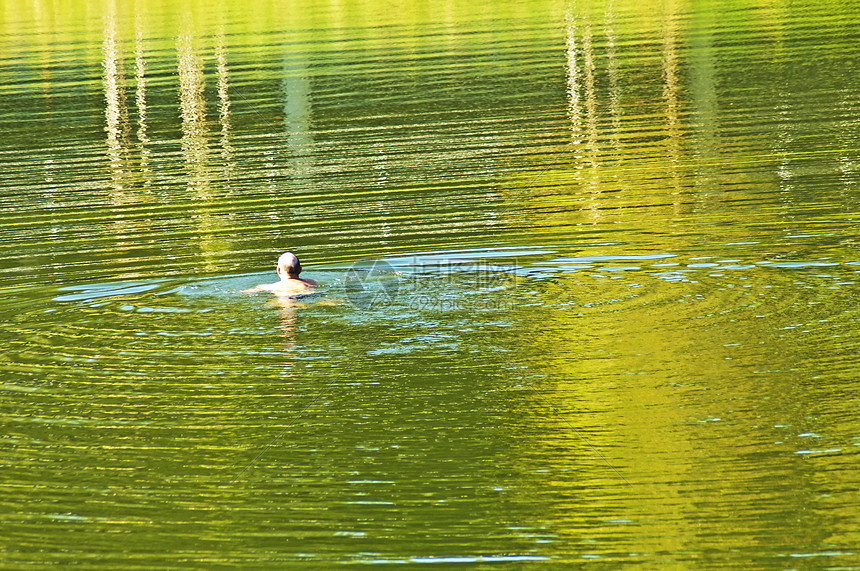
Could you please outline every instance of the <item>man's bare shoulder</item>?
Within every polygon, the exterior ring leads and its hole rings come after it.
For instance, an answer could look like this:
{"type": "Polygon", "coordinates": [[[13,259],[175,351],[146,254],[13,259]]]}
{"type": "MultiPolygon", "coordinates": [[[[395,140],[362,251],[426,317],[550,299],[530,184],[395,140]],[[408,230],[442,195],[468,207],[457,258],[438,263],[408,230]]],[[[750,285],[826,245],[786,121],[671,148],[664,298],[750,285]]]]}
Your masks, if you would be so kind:
{"type": "Polygon", "coordinates": [[[270,292],[278,296],[289,296],[312,293],[315,287],[318,287],[318,283],[312,280],[298,279],[290,279],[268,284],[261,284],[256,287],[241,291],[245,293],[270,292]]]}

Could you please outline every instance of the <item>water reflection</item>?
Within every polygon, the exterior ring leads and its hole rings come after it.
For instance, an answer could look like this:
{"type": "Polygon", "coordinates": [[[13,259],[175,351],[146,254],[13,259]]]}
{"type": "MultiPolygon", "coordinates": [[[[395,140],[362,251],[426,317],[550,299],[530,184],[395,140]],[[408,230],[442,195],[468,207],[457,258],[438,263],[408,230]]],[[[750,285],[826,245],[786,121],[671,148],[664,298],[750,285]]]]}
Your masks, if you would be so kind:
{"type": "Polygon", "coordinates": [[[619,67],[617,53],[617,34],[615,30],[615,11],[614,0],[609,0],[604,15],[604,28],[606,48],[607,69],[606,73],[609,85],[608,92],[608,106],[611,123],[611,128],[609,136],[615,159],[620,161],[621,143],[620,139],[621,129],[621,112],[619,78],[619,67]]]}
{"type": "Polygon", "coordinates": [[[587,167],[586,171],[575,175],[576,180],[585,181],[590,194],[588,208],[593,221],[597,220],[601,214],[596,201],[600,198],[599,145],[597,98],[595,83],[595,56],[593,42],[592,24],[587,13],[580,15],[569,11],[567,15],[567,27],[566,32],[569,112],[572,135],[574,168],[579,169],[587,167]]]}
{"type": "MultiPolygon", "coordinates": [[[[50,99],[52,87],[50,57],[49,40],[51,36],[49,23],[50,15],[45,12],[47,7],[41,2],[35,2],[30,5],[33,11],[33,18],[36,41],[40,44],[38,49],[39,59],[39,74],[42,97],[46,99],[50,99]]],[[[30,31],[22,30],[22,34],[30,31]]]]}
{"type": "Polygon", "coordinates": [[[189,172],[189,187],[199,193],[203,199],[207,197],[210,182],[209,163],[209,129],[206,118],[206,104],[204,96],[205,82],[203,70],[203,62],[198,45],[199,41],[195,34],[192,15],[188,13],[182,17],[182,26],[176,41],[177,61],[179,83],[180,109],[182,124],[182,152],[189,172]]]}
{"type": "Polygon", "coordinates": [[[136,95],[135,99],[138,116],[138,127],[137,134],[140,159],[140,169],[143,179],[144,188],[150,188],[152,183],[150,161],[150,153],[147,120],[146,77],[146,68],[144,34],[143,17],[139,12],[136,17],[135,34],[135,75],[136,95]]]}
{"type": "MultiPolygon", "coordinates": [[[[582,67],[584,71],[584,82],[586,121],[587,142],[586,146],[588,163],[592,170],[592,175],[597,176],[594,170],[598,165],[597,157],[598,149],[597,108],[595,86],[595,65],[592,32],[592,27],[589,20],[585,19],[582,26],[582,67]]],[[[592,184],[596,185],[597,181],[593,179],[592,184]]]]}
{"type": "Polygon", "coordinates": [[[128,174],[128,159],[129,137],[128,110],[126,92],[126,84],[121,44],[118,34],[114,8],[105,17],[104,23],[103,56],[103,86],[105,98],[105,130],[107,134],[108,155],[114,190],[120,193],[127,187],[128,174]]]}
{"type": "Polygon", "coordinates": [[[581,128],[582,116],[580,102],[580,72],[578,64],[576,23],[573,14],[569,11],[566,16],[567,77],[568,97],[568,113],[571,125],[571,141],[576,145],[581,141],[582,126],[581,128]]]}
{"type": "Polygon", "coordinates": [[[714,184],[719,172],[715,165],[706,161],[706,157],[713,156],[720,151],[720,143],[718,133],[718,118],[720,98],[717,89],[717,77],[715,57],[713,14],[706,12],[701,14],[695,13],[691,19],[689,39],[689,67],[690,71],[689,88],[692,107],[691,142],[692,151],[699,161],[696,171],[696,185],[706,189],[714,184]]]}
{"type": "MultiPolygon", "coordinates": [[[[282,368],[279,376],[281,381],[286,385],[290,385],[296,380],[297,376],[295,369],[297,365],[297,358],[302,351],[297,336],[299,327],[298,320],[298,315],[301,310],[306,307],[305,303],[297,300],[284,297],[277,297],[268,304],[277,308],[279,319],[279,334],[281,339],[283,358],[282,368]]],[[[290,395],[284,387],[284,396],[290,395]]]]}
{"type": "Polygon", "coordinates": [[[282,86],[283,96],[284,126],[291,174],[298,181],[306,180],[313,170],[313,135],[311,129],[312,108],[311,103],[312,88],[305,54],[293,49],[284,57],[282,86]]]}
{"type": "Polygon", "coordinates": [[[231,122],[230,107],[229,82],[227,62],[227,54],[223,26],[216,36],[215,54],[217,67],[217,84],[219,121],[221,126],[221,153],[222,169],[226,180],[231,180],[235,168],[233,148],[231,142],[231,122]]]}
{"type": "Polygon", "coordinates": [[[795,103],[795,98],[790,88],[790,78],[795,71],[785,65],[786,39],[786,31],[784,25],[787,7],[781,2],[777,2],[767,10],[768,15],[773,15],[775,20],[773,27],[773,46],[774,76],[772,97],[774,101],[773,111],[774,135],[772,139],[772,153],[779,158],[774,174],[787,200],[791,199],[791,192],[794,187],[792,183],[793,173],[792,148],[794,144],[794,132],[797,127],[793,111],[795,103]]]}
{"type": "MultiPolygon", "coordinates": [[[[144,188],[151,188],[153,181],[150,109],[148,101],[149,80],[147,67],[148,47],[145,10],[136,12],[134,24],[134,103],[137,119],[135,152],[139,155],[139,163],[133,168],[130,161],[132,149],[130,140],[129,103],[122,35],[117,23],[115,4],[109,4],[103,27],[103,87],[105,102],[105,126],[112,183],[115,198],[137,180],[141,180],[144,188]]],[[[182,154],[185,160],[189,188],[203,193],[209,187],[212,179],[211,134],[207,118],[206,87],[203,52],[195,28],[193,15],[187,12],[181,20],[175,44],[182,137],[181,142],[182,154]]],[[[220,163],[225,179],[230,179],[235,168],[232,127],[229,72],[226,41],[223,29],[215,35],[214,55],[217,90],[217,106],[220,129],[220,163]]]]}
{"type": "Polygon", "coordinates": [[[679,77],[677,49],[678,39],[677,22],[680,16],[675,2],[670,0],[665,3],[664,8],[662,37],[663,41],[662,56],[662,66],[663,86],[662,95],[665,105],[666,150],[671,179],[673,184],[673,202],[675,213],[679,211],[681,204],[681,197],[677,196],[681,189],[680,169],[681,165],[681,133],[679,102],[679,77]]]}
{"type": "Polygon", "coordinates": [[[586,139],[587,161],[592,168],[596,166],[597,140],[597,115],[594,71],[595,65],[591,22],[587,16],[578,16],[569,11],[566,18],[567,71],[568,93],[568,111],[571,123],[572,141],[576,146],[586,139]]]}

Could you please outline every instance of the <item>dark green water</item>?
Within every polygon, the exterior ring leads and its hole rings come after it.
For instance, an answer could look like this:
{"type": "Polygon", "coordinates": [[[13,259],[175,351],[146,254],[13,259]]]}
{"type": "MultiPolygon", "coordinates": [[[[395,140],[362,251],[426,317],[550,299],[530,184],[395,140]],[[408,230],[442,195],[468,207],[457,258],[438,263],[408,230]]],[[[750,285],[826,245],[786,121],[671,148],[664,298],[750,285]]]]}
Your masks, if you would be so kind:
{"type": "Polygon", "coordinates": [[[860,7],[857,2],[649,2],[484,4],[235,2],[34,3],[12,0],[0,7],[0,340],[0,568],[50,565],[110,568],[328,568],[341,564],[492,568],[621,568],[846,569],[860,565],[860,461],[858,176],[860,7]],[[274,278],[274,261],[284,249],[298,253],[320,293],[291,303],[239,291],[274,278]],[[385,271],[364,277],[368,292],[355,292],[353,264],[370,260],[385,271]]]}

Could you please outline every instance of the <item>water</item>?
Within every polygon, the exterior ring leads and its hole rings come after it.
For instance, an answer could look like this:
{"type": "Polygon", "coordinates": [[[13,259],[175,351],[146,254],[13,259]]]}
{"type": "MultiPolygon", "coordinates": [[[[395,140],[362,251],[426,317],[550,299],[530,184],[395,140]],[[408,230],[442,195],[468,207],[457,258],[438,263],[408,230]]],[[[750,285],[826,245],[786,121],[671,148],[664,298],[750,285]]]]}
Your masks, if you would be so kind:
{"type": "Polygon", "coordinates": [[[11,2],[0,15],[0,271],[2,275],[0,385],[1,563],[118,568],[261,568],[360,564],[562,568],[584,563],[601,567],[849,568],[860,562],[857,280],[858,5],[854,2],[746,3],[741,1],[571,4],[539,0],[513,6],[279,2],[164,5],[11,2]],[[273,261],[287,248],[298,253],[321,292],[292,302],[239,291],[274,278],[273,261]]]}

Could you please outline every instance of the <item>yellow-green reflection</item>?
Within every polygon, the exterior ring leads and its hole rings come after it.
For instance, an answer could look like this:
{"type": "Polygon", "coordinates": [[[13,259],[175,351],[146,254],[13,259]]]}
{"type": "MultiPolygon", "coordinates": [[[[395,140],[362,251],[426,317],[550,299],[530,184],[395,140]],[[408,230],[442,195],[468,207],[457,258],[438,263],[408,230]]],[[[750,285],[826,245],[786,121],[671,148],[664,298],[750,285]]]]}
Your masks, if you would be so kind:
{"type": "Polygon", "coordinates": [[[114,181],[114,189],[118,192],[123,192],[125,185],[124,179],[128,173],[127,159],[128,143],[128,113],[124,67],[124,61],[118,36],[114,10],[106,15],[104,25],[104,41],[103,45],[104,59],[103,65],[104,69],[105,119],[105,130],[107,134],[108,157],[114,181]]]}
{"type": "MultiPolygon", "coordinates": [[[[669,167],[674,181],[674,194],[680,192],[680,178],[677,167],[681,158],[681,134],[679,98],[678,58],[677,54],[679,9],[674,2],[667,2],[663,27],[663,38],[662,61],[664,86],[662,95],[665,102],[665,116],[667,153],[670,159],[669,167]]],[[[673,200],[676,212],[680,209],[681,200],[679,196],[673,200]]]]}
{"type": "Polygon", "coordinates": [[[176,46],[182,128],[182,149],[189,171],[191,185],[193,189],[205,193],[209,183],[209,129],[206,118],[206,102],[204,98],[204,81],[203,66],[198,37],[195,31],[192,17],[189,12],[183,18],[176,46]]]}
{"type": "Polygon", "coordinates": [[[608,95],[609,99],[608,107],[611,120],[611,127],[607,136],[611,141],[613,157],[617,158],[620,154],[621,111],[619,85],[619,67],[617,53],[617,34],[615,30],[615,15],[614,2],[610,1],[605,8],[604,19],[604,29],[606,48],[606,74],[609,85],[608,95]]]}
{"type": "Polygon", "coordinates": [[[140,157],[140,168],[144,181],[145,188],[151,187],[151,151],[149,147],[150,140],[147,131],[146,73],[145,45],[143,17],[139,13],[136,17],[135,34],[135,75],[136,95],[135,100],[138,118],[138,125],[137,134],[140,157]]]}
{"type": "Polygon", "coordinates": [[[221,159],[223,166],[224,177],[229,180],[235,167],[233,156],[233,150],[230,139],[231,133],[229,82],[227,60],[227,54],[223,29],[218,32],[215,53],[217,64],[217,87],[219,106],[218,104],[219,119],[221,127],[220,135],[221,159]]]}

